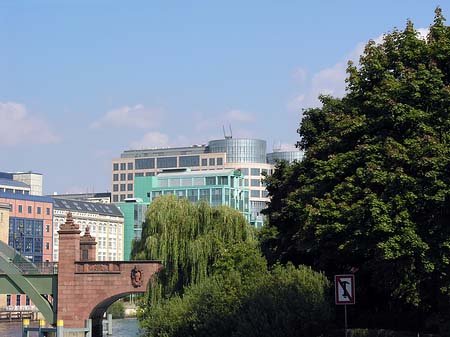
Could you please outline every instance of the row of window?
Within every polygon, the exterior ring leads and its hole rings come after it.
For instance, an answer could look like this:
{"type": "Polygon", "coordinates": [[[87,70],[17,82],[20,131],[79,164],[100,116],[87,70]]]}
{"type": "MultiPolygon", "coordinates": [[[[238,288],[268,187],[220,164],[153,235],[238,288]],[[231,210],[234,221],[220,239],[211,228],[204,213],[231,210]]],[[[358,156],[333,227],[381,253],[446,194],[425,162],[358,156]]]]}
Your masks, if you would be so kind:
{"type": "Polygon", "coordinates": [[[248,169],[250,168],[241,168],[240,170],[244,176],[248,176],[250,172],[251,177],[252,176],[259,176],[263,174],[267,174],[268,170],[266,169],[254,168],[248,169]]]}
{"type": "Polygon", "coordinates": [[[120,190],[121,192],[126,191],[133,191],[133,184],[131,183],[127,183],[129,184],[113,184],[113,192],[118,192],[120,187],[120,190]]]}
{"type": "MultiPolygon", "coordinates": [[[[196,167],[200,166],[200,156],[197,155],[193,156],[168,157],[150,158],[141,158],[135,159],[135,164],[134,166],[136,170],[143,169],[165,168],[188,167],[196,167]]],[[[201,158],[201,166],[214,166],[218,165],[219,166],[223,165],[223,158],[201,158]]],[[[128,170],[133,170],[133,162],[127,163],[113,163],[113,171],[119,171],[119,167],[121,171],[128,170]]]]}
{"type": "Polygon", "coordinates": [[[120,196],[118,195],[113,195],[113,202],[119,202],[119,201],[121,202],[125,200],[127,198],[133,198],[133,194],[120,194],[120,196]]]}
{"type": "Polygon", "coordinates": [[[31,193],[27,190],[20,189],[4,188],[0,188],[0,191],[3,192],[17,194],[24,195],[28,195],[31,193]]]}
{"type": "MultiPolygon", "coordinates": [[[[127,163],[120,163],[120,170],[122,170],[122,171],[127,169],[129,170],[133,170],[133,163],[131,162],[127,163]]],[[[118,171],[119,169],[119,163],[114,163],[113,165],[113,169],[114,171],[118,171]]]]}
{"type": "MultiPolygon", "coordinates": [[[[21,295],[19,294],[13,296],[17,297],[16,298],[15,301],[15,305],[18,306],[22,305],[21,304],[21,295]]],[[[12,295],[7,295],[6,298],[6,304],[7,306],[11,306],[12,305],[11,301],[12,297],[12,295]]],[[[27,306],[31,305],[30,304],[30,299],[28,295],[26,295],[25,304],[27,306]]]]}
{"type": "MultiPolygon", "coordinates": [[[[19,205],[21,204],[17,205],[17,213],[24,213],[24,209],[23,205],[19,205]]],[[[33,206],[29,206],[31,205],[27,206],[27,214],[32,214],[33,212],[33,206]]],[[[42,215],[42,207],[38,206],[36,208],[36,214],[40,215],[41,213],[42,215]]],[[[50,209],[48,206],[46,209],[46,215],[50,215],[50,209]]]]}

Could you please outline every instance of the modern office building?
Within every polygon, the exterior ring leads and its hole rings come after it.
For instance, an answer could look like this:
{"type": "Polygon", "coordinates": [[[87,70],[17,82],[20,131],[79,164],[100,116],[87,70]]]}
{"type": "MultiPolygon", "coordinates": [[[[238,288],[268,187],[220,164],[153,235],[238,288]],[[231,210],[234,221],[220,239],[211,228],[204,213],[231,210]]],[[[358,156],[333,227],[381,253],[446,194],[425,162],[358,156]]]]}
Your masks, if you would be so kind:
{"type": "Polygon", "coordinates": [[[132,245],[133,241],[141,239],[142,229],[142,225],[145,220],[146,213],[149,203],[150,202],[145,202],[139,198],[129,198],[122,202],[114,204],[122,211],[124,218],[124,227],[123,246],[124,254],[123,252],[124,260],[126,261],[130,260],[130,254],[132,250],[132,245]]]}
{"type": "Polygon", "coordinates": [[[289,163],[291,163],[295,161],[300,161],[303,159],[304,153],[303,151],[298,150],[284,151],[280,149],[267,154],[267,159],[268,163],[274,165],[279,161],[285,161],[289,163]]]}
{"type": "Polygon", "coordinates": [[[146,176],[154,176],[166,169],[190,168],[192,172],[225,169],[241,170],[244,176],[244,186],[248,187],[250,195],[250,222],[258,227],[262,226],[264,218],[260,211],[265,207],[268,200],[267,193],[262,183],[264,173],[270,174],[273,168],[272,164],[267,163],[266,154],[266,141],[257,139],[236,139],[227,137],[223,139],[209,141],[207,145],[195,145],[187,147],[137,150],[128,150],[123,152],[120,158],[114,159],[112,163],[112,202],[119,202],[129,198],[136,197],[135,188],[135,178],[146,176]]]}
{"type": "Polygon", "coordinates": [[[225,205],[240,211],[250,221],[250,216],[249,191],[244,185],[244,180],[241,171],[232,169],[224,170],[198,171],[192,171],[189,169],[182,169],[180,170],[170,170],[164,171],[156,176],[146,177],[138,177],[135,179],[136,189],[136,196],[146,202],[151,203],[153,199],[161,195],[173,194],[181,198],[186,198],[190,201],[195,202],[202,200],[213,206],[225,205]]]}
{"type": "Polygon", "coordinates": [[[124,219],[122,213],[115,205],[68,199],[63,199],[53,198],[54,205],[53,222],[54,220],[53,255],[54,261],[57,261],[58,257],[59,238],[57,232],[62,224],[65,223],[67,213],[71,210],[74,222],[79,225],[83,235],[87,226],[89,226],[91,235],[96,239],[97,244],[96,248],[97,260],[101,261],[110,260],[123,260],[123,247],[124,219]]]}

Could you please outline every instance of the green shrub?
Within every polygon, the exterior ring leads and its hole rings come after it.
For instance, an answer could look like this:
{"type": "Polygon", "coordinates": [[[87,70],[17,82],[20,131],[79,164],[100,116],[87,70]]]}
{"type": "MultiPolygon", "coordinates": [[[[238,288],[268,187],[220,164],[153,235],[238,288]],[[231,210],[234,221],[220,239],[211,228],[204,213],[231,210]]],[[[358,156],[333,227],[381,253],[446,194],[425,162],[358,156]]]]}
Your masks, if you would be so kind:
{"type": "Polygon", "coordinates": [[[125,316],[125,307],[122,301],[115,301],[107,310],[107,314],[112,314],[112,317],[115,318],[124,318],[125,316]]]}

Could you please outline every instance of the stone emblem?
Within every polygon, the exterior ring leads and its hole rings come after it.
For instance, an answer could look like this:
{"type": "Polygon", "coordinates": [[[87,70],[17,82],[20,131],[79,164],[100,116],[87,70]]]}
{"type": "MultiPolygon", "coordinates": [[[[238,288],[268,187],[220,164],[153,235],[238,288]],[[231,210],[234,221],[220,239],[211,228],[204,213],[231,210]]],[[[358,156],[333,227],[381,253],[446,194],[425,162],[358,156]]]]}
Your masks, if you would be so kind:
{"type": "Polygon", "coordinates": [[[143,282],[143,270],[135,266],[131,271],[131,276],[130,274],[131,279],[131,283],[134,288],[137,288],[142,286],[143,282]]]}

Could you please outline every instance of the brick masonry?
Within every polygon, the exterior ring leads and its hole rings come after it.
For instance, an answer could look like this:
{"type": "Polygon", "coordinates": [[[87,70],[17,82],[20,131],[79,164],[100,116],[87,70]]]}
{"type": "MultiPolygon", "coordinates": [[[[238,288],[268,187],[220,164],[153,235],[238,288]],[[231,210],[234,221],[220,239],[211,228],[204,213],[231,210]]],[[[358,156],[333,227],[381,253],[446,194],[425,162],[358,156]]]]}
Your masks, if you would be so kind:
{"type": "Polygon", "coordinates": [[[64,321],[64,327],[71,328],[80,328],[85,326],[85,320],[91,318],[93,326],[93,337],[101,335],[101,319],[107,308],[115,301],[132,293],[142,293],[146,291],[148,283],[162,267],[161,263],[157,261],[80,261],[80,232],[78,225],[74,224],[69,211],[65,225],[60,226],[59,235],[58,291],[57,302],[57,318],[64,321]]]}

